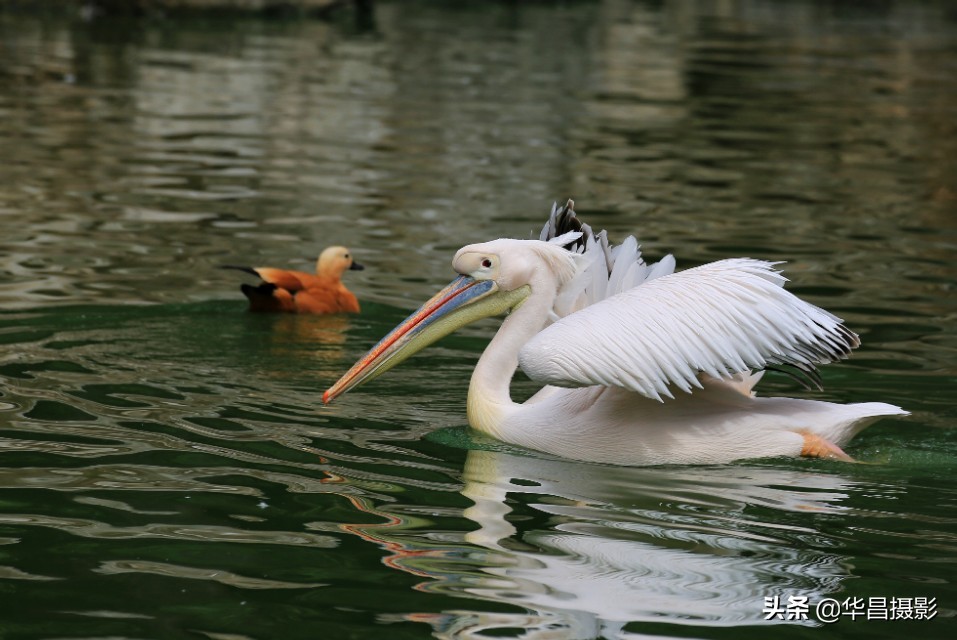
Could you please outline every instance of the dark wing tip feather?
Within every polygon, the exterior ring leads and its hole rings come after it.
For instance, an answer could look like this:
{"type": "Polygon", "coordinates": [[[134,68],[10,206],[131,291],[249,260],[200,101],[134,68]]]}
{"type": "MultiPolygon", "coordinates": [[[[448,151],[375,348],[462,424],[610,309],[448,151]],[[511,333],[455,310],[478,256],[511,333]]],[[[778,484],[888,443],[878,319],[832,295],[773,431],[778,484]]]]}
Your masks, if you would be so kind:
{"type": "Polygon", "coordinates": [[[574,210],[574,200],[568,199],[564,206],[559,207],[557,203],[553,204],[548,221],[542,231],[541,240],[548,241],[569,232],[578,232],[582,234],[580,238],[562,246],[567,250],[576,253],[583,253],[590,243],[597,243],[600,247],[605,256],[606,267],[610,275],[614,264],[611,255],[611,247],[605,229],[595,233],[589,225],[581,221],[574,210]]]}
{"type": "Polygon", "coordinates": [[[566,250],[579,252],[584,249],[585,241],[585,236],[590,234],[590,230],[578,219],[574,210],[574,201],[570,199],[561,208],[555,203],[552,207],[549,218],[541,236],[542,240],[549,241],[566,233],[573,232],[583,232],[583,237],[563,245],[566,250]]]}
{"type": "Polygon", "coordinates": [[[849,355],[852,350],[860,346],[861,342],[859,336],[841,323],[836,329],[844,340],[846,350],[844,354],[849,355]]]}
{"type": "Polygon", "coordinates": [[[848,358],[852,350],[860,346],[859,336],[842,324],[826,327],[818,322],[818,326],[825,334],[819,342],[803,342],[794,348],[799,357],[784,357],[776,359],[764,369],[781,373],[795,380],[806,389],[819,391],[823,390],[823,380],[814,364],[826,364],[848,358]]]}
{"type": "Polygon", "coordinates": [[[578,232],[582,231],[582,224],[574,210],[574,201],[570,199],[557,211],[556,218],[556,236],[573,231],[578,232]]]}
{"type": "Polygon", "coordinates": [[[780,373],[794,380],[804,388],[810,390],[823,391],[823,381],[819,373],[815,367],[806,365],[799,366],[792,364],[783,364],[779,365],[767,365],[764,370],[780,373]]]}

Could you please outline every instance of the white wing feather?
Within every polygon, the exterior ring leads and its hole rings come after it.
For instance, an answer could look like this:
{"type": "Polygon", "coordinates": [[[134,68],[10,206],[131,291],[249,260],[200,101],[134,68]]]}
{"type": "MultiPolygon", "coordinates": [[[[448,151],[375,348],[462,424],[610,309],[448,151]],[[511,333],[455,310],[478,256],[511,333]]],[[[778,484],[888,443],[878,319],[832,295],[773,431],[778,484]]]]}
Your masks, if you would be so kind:
{"type": "Polygon", "coordinates": [[[605,230],[595,234],[590,226],[579,221],[573,209],[573,201],[569,200],[564,207],[553,204],[549,218],[539,234],[539,240],[565,247],[575,256],[577,273],[572,281],[563,286],[557,296],[546,322],[550,323],[615,294],[623,292],[647,281],[673,272],[676,264],[672,255],[666,256],[659,262],[649,265],[643,260],[637,240],[631,235],[619,246],[610,246],[605,230]]]}
{"type": "MultiPolygon", "coordinates": [[[[782,364],[813,372],[814,366],[844,358],[859,344],[858,337],[841,324],[841,319],[783,290],[785,279],[770,262],[748,259],[729,259],[676,273],[647,278],[649,273],[622,274],[622,283],[635,278],[640,284],[557,320],[530,340],[519,352],[519,365],[530,378],[542,383],[565,387],[601,385],[623,387],[652,398],[673,397],[669,384],[688,392],[701,385],[697,375],[702,372],[713,377],[729,378],[735,373],[782,364]]],[[[636,248],[622,249],[632,256],[636,248]]]]}

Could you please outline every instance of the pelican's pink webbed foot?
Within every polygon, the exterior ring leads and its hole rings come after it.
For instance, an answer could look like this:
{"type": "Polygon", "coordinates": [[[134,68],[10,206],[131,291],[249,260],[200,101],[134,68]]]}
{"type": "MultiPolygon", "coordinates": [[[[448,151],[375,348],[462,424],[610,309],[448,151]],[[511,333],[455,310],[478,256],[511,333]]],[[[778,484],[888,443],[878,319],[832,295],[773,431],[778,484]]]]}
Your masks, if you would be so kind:
{"type": "Polygon", "coordinates": [[[820,436],[809,431],[799,432],[804,440],[800,456],[831,460],[838,460],[846,462],[854,462],[854,459],[844,452],[840,447],[820,436]]]}

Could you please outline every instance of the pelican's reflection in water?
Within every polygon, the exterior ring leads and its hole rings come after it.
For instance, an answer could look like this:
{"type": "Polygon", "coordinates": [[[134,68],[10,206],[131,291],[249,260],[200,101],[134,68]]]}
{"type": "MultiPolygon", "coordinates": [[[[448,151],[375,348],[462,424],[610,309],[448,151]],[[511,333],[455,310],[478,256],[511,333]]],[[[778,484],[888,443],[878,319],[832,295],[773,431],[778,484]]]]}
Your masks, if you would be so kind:
{"type": "Polygon", "coordinates": [[[392,523],[350,528],[391,552],[385,564],[431,580],[417,585],[418,590],[506,603],[526,610],[518,615],[467,609],[408,614],[404,619],[430,623],[440,638],[492,637],[499,629],[523,629],[522,638],[634,638],[634,629],[648,622],[711,626],[729,626],[765,623],[765,597],[805,596],[812,607],[807,624],[814,624],[813,603],[837,591],[850,572],[842,556],[824,550],[837,545],[812,527],[808,513],[844,513],[841,503],[855,483],[837,476],[768,467],[739,466],[662,468],[610,467],[515,455],[497,451],[470,451],[465,465],[463,494],[474,502],[464,513],[477,527],[462,538],[439,532],[423,533],[423,520],[372,510],[392,523]],[[781,525],[780,510],[794,512],[794,525],[781,525]]]}
{"type": "Polygon", "coordinates": [[[464,588],[470,593],[522,605],[541,615],[539,629],[565,627],[573,638],[624,637],[621,628],[629,622],[653,621],[722,626],[764,622],[764,597],[778,595],[784,603],[789,596],[804,595],[812,603],[837,590],[848,571],[839,555],[811,549],[798,541],[819,536],[815,530],[760,522],[761,510],[838,512],[847,482],[837,477],[764,467],[664,468],[644,469],[593,466],[489,452],[471,452],[466,465],[464,493],[476,503],[465,514],[479,525],[466,539],[491,551],[486,574],[496,577],[464,588]],[[520,532],[508,519],[516,500],[545,515],[548,526],[520,532]]]}

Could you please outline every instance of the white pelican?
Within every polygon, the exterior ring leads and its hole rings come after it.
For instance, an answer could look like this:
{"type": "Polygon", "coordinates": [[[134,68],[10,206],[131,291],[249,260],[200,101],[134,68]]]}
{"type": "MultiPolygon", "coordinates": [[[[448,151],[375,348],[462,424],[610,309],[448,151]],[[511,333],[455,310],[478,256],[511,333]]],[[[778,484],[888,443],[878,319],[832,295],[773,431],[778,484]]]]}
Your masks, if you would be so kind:
{"type": "Polygon", "coordinates": [[[380,341],[322,396],[325,403],[382,373],[460,327],[491,315],[508,314],[476,365],[469,386],[467,409],[469,425],[502,441],[572,459],[627,465],[726,463],[737,459],[796,455],[851,460],[841,449],[856,433],[882,416],[907,415],[901,408],[883,403],[838,404],[811,400],[755,396],[752,390],[765,369],[783,365],[816,382],[815,366],[846,358],[860,340],[835,316],[788,293],[773,263],[744,258],[723,260],[675,273],[671,255],[652,265],[644,264],[633,236],[615,248],[576,219],[571,201],[560,210],[555,206],[539,240],[502,239],[462,247],[453,258],[453,267],[460,275],[380,341]],[[510,398],[510,381],[517,368],[544,387],[523,404],[510,398]]]}

